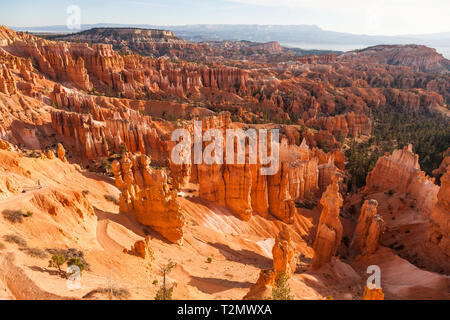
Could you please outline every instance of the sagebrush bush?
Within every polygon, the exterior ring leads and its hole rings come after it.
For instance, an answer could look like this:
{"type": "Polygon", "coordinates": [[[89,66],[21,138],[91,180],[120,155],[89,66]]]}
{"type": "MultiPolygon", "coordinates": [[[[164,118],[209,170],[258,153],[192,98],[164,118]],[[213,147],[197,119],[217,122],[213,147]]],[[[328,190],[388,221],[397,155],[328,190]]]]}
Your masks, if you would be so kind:
{"type": "Polygon", "coordinates": [[[110,288],[98,288],[94,290],[93,290],[84,296],[82,297],[85,298],[89,298],[98,293],[104,294],[110,296],[112,295],[112,298],[120,299],[121,300],[125,300],[129,298],[130,297],[130,293],[128,289],[124,288],[117,288],[114,287],[110,288]]]}
{"type": "Polygon", "coordinates": [[[17,210],[4,210],[2,213],[4,218],[12,223],[21,223],[23,222],[23,218],[27,215],[22,212],[23,211],[17,210]]]}
{"type": "Polygon", "coordinates": [[[110,195],[104,195],[104,198],[109,201],[112,202],[117,205],[120,205],[120,201],[115,197],[110,195]]]}
{"type": "Polygon", "coordinates": [[[11,235],[6,235],[3,237],[4,241],[11,243],[14,243],[20,246],[21,247],[27,247],[27,243],[26,240],[21,237],[16,235],[13,235],[9,234],[11,235]]]}
{"type": "Polygon", "coordinates": [[[45,251],[39,248],[24,248],[21,250],[30,256],[36,258],[44,259],[47,258],[48,255],[47,254],[45,251]]]}

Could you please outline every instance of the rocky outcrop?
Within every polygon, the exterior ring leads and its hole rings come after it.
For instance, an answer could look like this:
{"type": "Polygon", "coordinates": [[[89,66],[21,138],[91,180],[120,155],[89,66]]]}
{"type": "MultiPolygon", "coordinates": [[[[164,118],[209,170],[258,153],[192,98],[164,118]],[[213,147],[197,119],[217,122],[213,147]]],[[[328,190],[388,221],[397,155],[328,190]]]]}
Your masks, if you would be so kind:
{"type": "Polygon", "coordinates": [[[341,134],[345,137],[346,136],[357,137],[361,135],[370,135],[372,130],[372,125],[370,119],[366,115],[362,114],[356,114],[353,112],[344,115],[340,115],[332,117],[323,117],[311,119],[305,122],[307,126],[319,129],[324,129],[336,135],[341,134]]]}
{"type": "Polygon", "coordinates": [[[153,259],[153,250],[152,250],[149,237],[145,237],[145,239],[136,241],[136,243],[132,246],[130,250],[124,249],[124,253],[125,253],[139,257],[145,259],[153,259]]]}
{"type": "Polygon", "coordinates": [[[88,159],[93,159],[101,157],[106,157],[113,153],[118,153],[123,152],[122,147],[131,152],[140,152],[154,157],[160,159],[168,156],[168,144],[162,138],[153,125],[150,118],[143,117],[135,121],[120,119],[109,119],[102,121],[95,120],[93,114],[84,114],[55,111],[51,113],[52,127],[62,136],[66,137],[72,144],[74,149],[88,159]]]}
{"type": "Polygon", "coordinates": [[[8,68],[4,65],[0,63],[0,92],[9,95],[15,94],[17,92],[17,88],[16,83],[13,78],[11,73],[8,68]]]}
{"type": "Polygon", "coordinates": [[[378,160],[373,170],[368,175],[366,179],[366,188],[375,191],[387,190],[391,189],[399,192],[406,193],[409,186],[414,178],[417,177],[420,167],[418,161],[418,156],[412,152],[412,145],[402,150],[398,149],[393,151],[392,155],[387,154],[378,160]]]}
{"type": "Polygon", "coordinates": [[[430,216],[430,220],[425,237],[424,250],[425,254],[432,260],[434,264],[438,266],[436,269],[447,274],[450,273],[450,170],[448,170],[446,174],[442,176],[440,189],[437,195],[437,201],[432,210],[430,216]]]}
{"type": "Polygon", "coordinates": [[[274,270],[270,269],[261,270],[257,281],[254,285],[250,286],[249,292],[243,297],[243,300],[261,300],[266,299],[271,296],[272,292],[272,287],[275,281],[276,276],[274,270]]]}
{"type": "Polygon", "coordinates": [[[274,175],[260,175],[261,165],[251,164],[197,165],[199,188],[199,197],[229,207],[235,214],[245,220],[249,220],[253,213],[264,216],[269,213],[286,223],[292,223],[296,212],[295,203],[313,195],[317,192],[319,175],[317,159],[305,143],[299,147],[291,146],[280,151],[280,160],[279,169],[274,175]]]}
{"type": "Polygon", "coordinates": [[[415,198],[417,202],[416,206],[424,213],[424,216],[428,216],[436,200],[437,193],[440,189],[434,183],[434,178],[428,178],[422,170],[421,172],[418,160],[418,155],[414,154],[412,150],[412,144],[400,150],[394,150],[392,154],[388,154],[379,158],[373,170],[368,175],[366,179],[366,185],[364,193],[378,192],[391,190],[402,193],[408,194],[415,198]]]}
{"type": "Polygon", "coordinates": [[[361,211],[356,228],[354,232],[353,239],[350,247],[353,251],[355,255],[361,254],[362,255],[367,255],[375,253],[379,245],[381,237],[385,224],[381,216],[377,214],[378,201],[374,200],[366,200],[363,205],[361,211]]]}
{"type": "Polygon", "coordinates": [[[426,72],[445,72],[449,70],[450,66],[450,61],[446,59],[434,49],[421,45],[379,45],[358,51],[357,55],[365,56],[372,62],[376,61],[378,63],[411,67],[410,68],[415,71],[426,72]]]}
{"type": "Polygon", "coordinates": [[[288,278],[292,275],[295,271],[296,266],[294,258],[295,251],[289,228],[285,224],[275,240],[275,243],[272,250],[273,260],[273,269],[276,276],[282,272],[284,272],[288,278]]]}
{"type": "Polygon", "coordinates": [[[363,295],[363,300],[384,300],[384,294],[382,289],[377,289],[375,288],[371,289],[366,286],[365,287],[363,295]]]}
{"type": "Polygon", "coordinates": [[[60,160],[64,162],[67,162],[67,160],[65,156],[65,152],[66,153],[64,148],[62,144],[60,143],[58,143],[57,146],[57,155],[60,160]]]}
{"type": "Polygon", "coordinates": [[[112,168],[115,177],[116,185],[122,192],[120,196],[120,210],[123,212],[133,214],[137,221],[150,227],[171,242],[181,244],[183,239],[183,231],[185,220],[178,202],[176,191],[171,189],[168,183],[168,176],[162,169],[154,169],[149,166],[151,161],[149,157],[144,155],[136,156],[127,154],[119,161],[113,161],[112,168]]]}
{"type": "Polygon", "coordinates": [[[343,228],[339,216],[341,208],[343,204],[343,199],[339,191],[338,178],[335,176],[332,183],[327,188],[320,201],[322,207],[322,211],[317,229],[316,236],[314,243],[314,254],[312,266],[313,269],[318,269],[330,261],[331,257],[335,255],[340,245],[343,232],[343,228]]]}
{"type": "Polygon", "coordinates": [[[288,226],[284,225],[275,240],[274,246],[272,250],[273,258],[273,269],[261,270],[257,282],[251,286],[248,293],[243,299],[246,300],[257,300],[266,299],[272,295],[272,287],[278,275],[284,273],[288,279],[295,271],[296,263],[295,265],[294,255],[295,251],[293,242],[291,238],[291,232],[288,226]]]}

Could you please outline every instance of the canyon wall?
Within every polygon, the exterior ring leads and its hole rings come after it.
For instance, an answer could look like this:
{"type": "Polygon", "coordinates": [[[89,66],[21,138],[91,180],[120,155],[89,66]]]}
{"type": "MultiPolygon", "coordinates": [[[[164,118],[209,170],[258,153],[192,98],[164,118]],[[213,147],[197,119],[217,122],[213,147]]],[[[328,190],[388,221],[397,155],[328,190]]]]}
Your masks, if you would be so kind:
{"type": "Polygon", "coordinates": [[[441,185],[437,196],[437,200],[431,212],[429,225],[426,232],[426,239],[424,245],[424,251],[427,256],[431,258],[441,271],[447,274],[450,273],[450,169],[441,177],[441,185]]]}

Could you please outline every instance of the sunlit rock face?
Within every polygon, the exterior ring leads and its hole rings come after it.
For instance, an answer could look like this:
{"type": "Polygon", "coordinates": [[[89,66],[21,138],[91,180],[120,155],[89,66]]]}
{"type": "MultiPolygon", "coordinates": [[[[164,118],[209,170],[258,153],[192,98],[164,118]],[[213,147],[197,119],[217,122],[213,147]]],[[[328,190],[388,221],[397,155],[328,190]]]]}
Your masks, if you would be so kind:
{"type": "Polygon", "coordinates": [[[358,221],[351,245],[351,248],[354,252],[354,254],[361,254],[363,255],[375,253],[379,245],[381,236],[385,226],[383,219],[377,213],[378,202],[375,200],[366,200],[363,205],[358,221]]]}
{"type": "Polygon", "coordinates": [[[168,176],[163,170],[150,168],[150,159],[147,155],[135,156],[126,154],[120,162],[116,160],[112,165],[113,172],[115,177],[116,185],[122,192],[120,196],[120,208],[122,212],[133,214],[137,221],[145,225],[149,226],[165,238],[171,242],[181,244],[183,239],[183,231],[185,220],[178,202],[176,190],[171,190],[168,184],[168,176]]]}
{"type": "Polygon", "coordinates": [[[338,179],[334,176],[333,183],[328,186],[320,201],[320,205],[322,206],[322,210],[314,243],[314,256],[312,266],[313,269],[318,269],[330,261],[331,257],[335,255],[340,245],[343,232],[343,228],[339,216],[341,208],[343,204],[343,199],[339,191],[338,179]]]}

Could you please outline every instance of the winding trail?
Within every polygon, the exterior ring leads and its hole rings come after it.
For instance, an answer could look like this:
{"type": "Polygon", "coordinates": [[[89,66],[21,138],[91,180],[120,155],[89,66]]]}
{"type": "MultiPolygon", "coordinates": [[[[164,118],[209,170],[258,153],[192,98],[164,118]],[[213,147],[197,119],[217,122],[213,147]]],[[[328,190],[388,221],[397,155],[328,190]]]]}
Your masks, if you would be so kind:
{"type": "Polygon", "coordinates": [[[18,201],[22,202],[31,200],[33,195],[36,193],[44,191],[48,189],[48,187],[40,187],[42,188],[37,188],[33,190],[27,191],[25,193],[21,193],[7,198],[2,200],[0,200],[0,206],[7,205],[18,201]]]}
{"type": "Polygon", "coordinates": [[[123,252],[124,248],[113,239],[109,236],[107,231],[110,220],[106,218],[102,218],[104,219],[99,219],[97,222],[96,233],[96,237],[98,242],[105,251],[107,251],[117,253],[123,252]]]}

